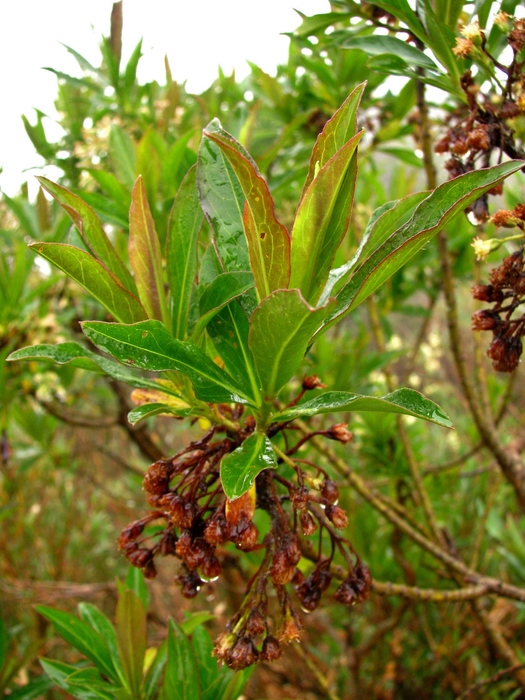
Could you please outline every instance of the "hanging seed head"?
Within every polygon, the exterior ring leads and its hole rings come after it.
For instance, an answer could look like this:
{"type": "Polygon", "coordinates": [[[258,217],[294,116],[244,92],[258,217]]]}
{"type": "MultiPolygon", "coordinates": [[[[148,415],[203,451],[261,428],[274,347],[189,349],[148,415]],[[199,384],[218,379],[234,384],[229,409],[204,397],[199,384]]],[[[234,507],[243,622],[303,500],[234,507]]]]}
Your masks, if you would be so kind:
{"type": "Polygon", "coordinates": [[[336,484],[333,480],[326,478],[322,485],[321,492],[322,497],[324,498],[332,504],[336,504],[339,499],[339,490],[336,484]]]}
{"type": "Polygon", "coordinates": [[[310,536],[316,532],[318,528],[318,526],[313,517],[310,513],[306,512],[300,514],[300,520],[303,533],[306,536],[310,536]]]}
{"type": "Polygon", "coordinates": [[[238,640],[225,660],[227,665],[234,670],[240,670],[246,668],[256,662],[258,658],[258,653],[253,641],[250,637],[246,636],[238,639],[238,640]]]}
{"type": "Polygon", "coordinates": [[[271,635],[269,635],[264,639],[263,643],[259,658],[263,661],[271,662],[277,659],[281,656],[282,652],[279,642],[276,638],[271,635]]]}
{"type": "Polygon", "coordinates": [[[348,526],[348,517],[346,513],[343,509],[336,505],[330,505],[325,508],[325,513],[328,518],[333,524],[337,528],[343,530],[348,526]]]}

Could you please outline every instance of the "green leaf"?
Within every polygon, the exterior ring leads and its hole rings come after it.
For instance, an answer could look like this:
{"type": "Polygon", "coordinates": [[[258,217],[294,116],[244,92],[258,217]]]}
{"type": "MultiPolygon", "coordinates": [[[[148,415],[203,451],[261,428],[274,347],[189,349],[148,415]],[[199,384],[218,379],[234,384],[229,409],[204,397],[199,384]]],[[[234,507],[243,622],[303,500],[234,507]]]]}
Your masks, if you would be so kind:
{"type": "Polygon", "coordinates": [[[167,269],[171,298],[172,322],[173,335],[180,340],[186,339],[188,319],[192,292],[197,270],[197,249],[199,234],[204,217],[199,201],[196,183],[196,169],[194,165],[189,171],[182,183],[175,199],[172,210],[168,229],[167,252],[167,269]]]}
{"type": "Polygon", "coordinates": [[[120,284],[116,278],[99,262],[86,252],[68,244],[35,242],[28,245],[44,258],[56,266],[77,282],[100,303],[118,320],[124,323],[131,323],[145,319],[146,314],[138,299],[120,284]]]}
{"type": "Polygon", "coordinates": [[[349,37],[340,44],[341,48],[358,49],[365,51],[368,55],[375,56],[387,54],[392,54],[403,60],[408,66],[417,66],[438,72],[438,66],[428,56],[418,49],[411,45],[393,36],[379,35],[371,35],[369,36],[349,37]]]}
{"type": "Polygon", "coordinates": [[[252,397],[252,403],[259,406],[261,402],[260,386],[255,369],[253,357],[248,344],[249,324],[244,310],[238,300],[234,300],[217,312],[209,323],[207,329],[217,351],[224,363],[226,369],[235,381],[237,386],[241,387],[246,395],[252,397]]]}
{"type": "Polygon", "coordinates": [[[163,414],[170,414],[179,417],[185,417],[191,414],[191,407],[185,408],[175,408],[169,404],[161,403],[147,403],[133,409],[128,413],[127,417],[130,424],[134,425],[143,420],[156,415],[163,414]]]}
{"type": "Polygon", "coordinates": [[[130,213],[129,257],[134,274],[140,300],[149,317],[162,321],[167,325],[169,321],[164,284],[162,266],[162,256],[158,237],[147,199],[144,184],[141,176],[139,176],[132,191],[132,201],[130,213]]]}
{"type": "Polygon", "coordinates": [[[298,208],[292,232],[292,270],[290,286],[301,290],[305,299],[311,303],[316,303],[325,285],[336,253],[350,226],[357,167],[357,146],[364,132],[360,132],[349,140],[320,170],[309,186],[298,208]]]}
{"type": "Polygon", "coordinates": [[[298,290],[278,290],[261,302],[252,315],[250,325],[249,342],[266,401],[271,401],[293,375],[303,358],[312,337],[323,321],[333,304],[317,309],[312,308],[304,299],[298,290]]]}
{"type": "Polygon", "coordinates": [[[95,700],[101,696],[98,693],[88,687],[84,688],[68,683],[68,679],[78,671],[77,667],[67,664],[49,659],[41,658],[40,663],[44,671],[54,683],[68,692],[74,697],[80,700],[95,700]]]}
{"type": "Polygon", "coordinates": [[[58,634],[94,663],[107,676],[118,681],[118,674],[112,661],[110,649],[106,640],[86,623],[73,615],[45,606],[35,606],[36,610],[53,625],[58,634]]]}
{"type": "Polygon", "coordinates": [[[139,698],[142,681],[147,639],[146,620],[146,612],[142,603],[134,591],[128,589],[120,592],[116,613],[116,631],[117,643],[123,671],[133,698],[139,698]]]}
{"type": "Polygon", "coordinates": [[[391,234],[411,217],[417,205],[428,196],[428,192],[425,191],[409,195],[399,200],[390,201],[379,207],[374,211],[368,223],[356,253],[349,261],[339,268],[331,270],[328,281],[319,300],[319,304],[324,304],[344,278],[361,262],[367,259],[391,234]]]}
{"type": "Polygon", "coordinates": [[[188,636],[194,634],[198,629],[202,629],[202,625],[206,622],[216,619],[216,615],[209,612],[203,611],[201,612],[195,612],[190,614],[186,613],[187,617],[180,623],[180,627],[184,634],[188,636]]]}
{"type": "Polygon", "coordinates": [[[294,30],[293,35],[301,38],[306,37],[306,38],[319,32],[336,23],[342,22],[346,21],[352,17],[352,13],[333,12],[313,15],[309,17],[296,10],[302,19],[302,23],[298,28],[294,30]]]}
{"type": "Polygon", "coordinates": [[[220,467],[220,477],[225,494],[231,501],[240,497],[250,489],[258,474],[265,469],[277,467],[276,457],[271,442],[263,432],[256,432],[251,435],[233,452],[223,457],[220,467]]]}
{"type": "Polygon", "coordinates": [[[418,17],[426,32],[426,38],[425,45],[430,48],[436,57],[446,69],[450,77],[455,84],[459,84],[462,71],[460,66],[464,63],[451,51],[455,44],[456,35],[454,30],[445,24],[435,13],[429,0],[416,0],[416,4],[418,17]]]}
{"type": "Polygon", "coordinates": [[[122,210],[126,212],[126,221],[131,203],[131,195],[129,190],[117,179],[113,173],[105,170],[90,168],[85,169],[97,183],[100,187],[122,210]]]}
{"type": "MultiPolygon", "coordinates": [[[[241,186],[232,168],[222,150],[209,137],[201,141],[197,167],[197,181],[201,206],[213,229],[218,253],[226,271],[250,271],[250,262],[243,224],[244,196],[241,186]]],[[[207,132],[223,130],[217,119],[206,127],[207,132]]]]}
{"type": "Polygon", "coordinates": [[[105,639],[109,648],[115,668],[122,680],[122,672],[118,650],[116,632],[110,620],[94,605],[87,603],[79,603],[78,610],[81,617],[88,624],[105,639]]]}
{"type": "Polygon", "coordinates": [[[159,687],[163,677],[168,654],[167,640],[165,640],[158,648],[154,659],[148,671],[144,681],[143,692],[143,700],[157,700],[159,687]]]}
{"type": "Polygon", "coordinates": [[[251,160],[245,157],[240,150],[240,145],[228,134],[204,130],[204,136],[216,143],[228,160],[235,172],[243,191],[245,198],[243,221],[250,259],[256,287],[260,298],[264,298],[277,289],[287,288],[290,277],[290,236],[286,228],[277,220],[274,210],[274,203],[266,183],[251,160]]]}
{"type": "Polygon", "coordinates": [[[280,421],[288,421],[301,416],[312,416],[317,414],[349,411],[354,412],[364,412],[371,411],[403,414],[421,418],[447,428],[453,427],[449,418],[443,410],[435,403],[414,390],[405,388],[401,388],[381,398],[364,396],[347,392],[326,392],[307,402],[287,409],[273,416],[271,420],[280,421]]]}
{"type": "Polygon", "coordinates": [[[187,342],[183,342],[173,338],[159,321],[151,320],[131,325],[126,325],[98,322],[84,322],[82,326],[84,333],[93,343],[125,364],[131,364],[150,371],[158,371],[177,370],[188,376],[193,383],[197,397],[205,402],[228,402],[249,403],[251,398],[243,395],[226,372],[222,370],[204,353],[198,348],[187,342]]]}
{"type": "Polygon", "coordinates": [[[419,204],[410,220],[396,231],[381,245],[375,251],[350,279],[337,295],[337,307],[330,316],[325,327],[350,311],[363,301],[396,272],[409,259],[436,235],[438,231],[449,223],[455,215],[490,189],[497,183],[523,167],[525,161],[510,161],[490,168],[473,171],[449,181],[439,186],[424,200],[419,204]]]}
{"type": "Polygon", "coordinates": [[[199,309],[201,316],[197,321],[192,331],[191,341],[196,343],[209,322],[220,310],[234,299],[240,296],[250,289],[254,286],[253,275],[249,272],[226,272],[218,275],[203,291],[199,301],[199,309]]]}
{"type": "Polygon", "coordinates": [[[111,272],[115,275],[126,289],[132,293],[136,294],[136,286],[130,273],[114,249],[93,209],[79,197],[65,188],[42,177],[37,177],[42,187],[46,190],[58,201],[69,216],[79,231],[83,239],[95,257],[111,272]]]}
{"type": "Polygon", "coordinates": [[[126,66],[124,74],[124,89],[128,94],[134,84],[135,84],[138,64],[142,55],[142,39],[140,39],[131,56],[126,66]]]}
{"type": "Polygon", "coordinates": [[[364,83],[354,89],[325,125],[315,144],[310,158],[308,172],[301,195],[301,202],[313,180],[316,172],[326,165],[347,142],[355,136],[357,129],[357,112],[366,84],[364,83]]]}
{"type": "Polygon", "coordinates": [[[190,642],[175,622],[170,619],[168,631],[168,658],[164,681],[164,692],[166,700],[200,700],[200,692],[197,666],[192,647],[190,642]]]}
{"type": "Polygon", "coordinates": [[[136,157],[135,146],[130,136],[117,125],[113,124],[110,131],[109,148],[109,154],[116,174],[118,179],[131,190],[134,186],[135,178],[136,157]]]}
{"type": "MultiPolygon", "coordinates": [[[[210,636],[203,626],[199,626],[192,632],[192,643],[197,660],[201,692],[201,700],[207,697],[207,689],[219,678],[219,668],[217,660],[212,654],[214,644],[210,636]]],[[[214,697],[223,697],[219,695],[211,696],[210,700],[214,697]]]]}
{"type": "Polygon", "coordinates": [[[74,342],[69,342],[56,345],[45,344],[26,347],[13,352],[7,359],[8,361],[31,360],[49,360],[61,364],[71,363],[72,366],[96,372],[101,371],[116,380],[137,388],[150,389],[163,392],[180,398],[179,393],[167,385],[145,378],[140,374],[87,349],[74,342]]]}
{"type": "Polygon", "coordinates": [[[149,606],[149,592],[142,570],[134,566],[130,565],[124,582],[127,589],[134,591],[135,595],[139,598],[145,610],[147,611],[149,606]]]}
{"type": "Polygon", "coordinates": [[[42,697],[51,689],[52,685],[51,679],[43,675],[18,688],[14,689],[12,688],[7,696],[10,700],[37,700],[42,697]]]}

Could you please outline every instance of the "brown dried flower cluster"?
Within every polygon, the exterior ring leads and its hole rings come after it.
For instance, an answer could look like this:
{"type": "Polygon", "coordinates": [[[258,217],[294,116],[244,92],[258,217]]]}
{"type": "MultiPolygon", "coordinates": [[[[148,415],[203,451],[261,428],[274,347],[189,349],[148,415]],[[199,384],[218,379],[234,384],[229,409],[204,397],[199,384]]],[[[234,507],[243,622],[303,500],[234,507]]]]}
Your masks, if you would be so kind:
{"type": "MultiPolygon", "coordinates": [[[[203,585],[220,577],[225,560],[233,560],[225,547],[233,545],[243,552],[260,552],[262,560],[256,573],[249,582],[242,606],[228,623],[227,631],[216,640],[214,655],[234,669],[244,668],[259,660],[272,661],[281,654],[281,644],[300,639],[302,626],[290,598],[292,589],[304,611],[313,611],[332,584],[331,564],[335,554],[342,556],[349,574],[335,593],[336,600],[348,606],[367,598],[371,583],[370,573],[343,535],[338,533],[347,527],[348,515],[338,504],[339,493],[337,485],[321,468],[293,457],[306,441],[317,435],[346,444],[353,437],[344,423],[304,435],[287,449],[283,458],[293,477],[285,478],[276,470],[266,470],[260,473],[251,489],[238,499],[231,501],[225,496],[220,479],[220,464],[223,457],[235,449],[252,434],[255,427],[253,418],[249,417],[242,423],[242,408],[222,405],[217,408],[224,414],[230,413],[229,425],[239,424],[238,430],[217,426],[171,458],[157,461],[147,469],[143,484],[152,512],[126,527],[119,538],[119,546],[132,564],[142,569],[146,577],[156,577],[155,557],[171,555],[181,562],[176,578],[184,597],[193,598],[203,585]],[[267,511],[271,525],[263,533],[255,523],[257,509],[267,511]],[[313,548],[307,540],[316,533],[319,547],[313,548]],[[271,585],[276,595],[269,596],[267,590],[271,585]],[[323,554],[323,545],[328,545],[327,554],[323,554]]],[[[288,435],[298,435],[292,423],[271,425],[268,431],[270,437],[282,432],[288,445],[288,435]]],[[[323,386],[317,376],[304,379],[301,393],[323,386]]]]}
{"type": "MultiPolygon", "coordinates": [[[[523,71],[523,62],[516,59],[525,41],[525,21],[500,12],[496,24],[507,36],[507,42],[512,51],[512,59],[506,67],[494,59],[487,50],[485,34],[476,23],[464,27],[453,51],[458,58],[469,58],[489,63],[506,75],[502,95],[482,90],[468,69],[461,78],[461,85],[468,103],[447,117],[447,132],[435,145],[435,151],[440,154],[447,153],[451,155],[445,166],[451,179],[480,167],[489,167],[494,153],[497,161],[504,154],[511,158],[524,158],[525,151],[516,143],[513,120],[525,113],[525,75],[523,71]]],[[[503,187],[499,184],[469,207],[477,222],[482,223],[488,219],[488,195],[500,195],[503,187]]],[[[482,77],[483,72],[477,74],[482,77]]]]}
{"type": "Polygon", "coordinates": [[[477,285],[471,290],[475,299],[493,304],[493,308],[477,311],[472,318],[472,328],[476,331],[492,331],[493,339],[487,351],[495,370],[502,372],[512,372],[518,365],[523,348],[522,339],[525,334],[525,314],[513,319],[515,311],[525,302],[525,286],[524,253],[523,249],[505,258],[501,265],[493,270],[490,275],[490,285],[477,285]]]}

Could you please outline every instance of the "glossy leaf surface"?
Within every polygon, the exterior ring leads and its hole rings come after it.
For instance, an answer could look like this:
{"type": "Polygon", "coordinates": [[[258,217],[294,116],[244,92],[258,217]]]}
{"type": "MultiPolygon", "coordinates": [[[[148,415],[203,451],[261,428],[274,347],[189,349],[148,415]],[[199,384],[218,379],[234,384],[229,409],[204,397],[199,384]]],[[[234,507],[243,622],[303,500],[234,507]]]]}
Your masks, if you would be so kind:
{"type": "Polygon", "coordinates": [[[190,415],[191,411],[191,407],[183,408],[175,408],[169,404],[161,403],[148,403],[141,406],[136,407],[129,412],[127,417],[129,422],[133,425],[143,420],[152,416],[162,414],[173,415],[179,417],[184,417],[190,415]]]}
{"type": "Polygon", "coordinates": [[[71,245],[59,243],[33,243],[28,245],[44,258],[55,265],[83,287],[119,321],[123,323],[132,323],[146,318],[146,313],[138,299],[122,286],[110,272],[99,262],[87,253],[71,245]]]}
{"type": "Polygon", "coordinates": [[[266,183],[259,173],[252,161],[244,156],[235,141],[219,133],[205,131],[204,135],[218,146],[226,157],[236,174],[245,197],[243,216],[243,223],[247,241],[250,260],[257,290],[261,299],[265,297],[275,290],[287,288],[290,277],[290,236],[286,228],[277,220],[274,210],[274,204],[266,183]]]}
{"type": "Polygon", "coordinates": [[[129,218],[130,222],[129,245],[128,244],[130,262],[135,275],[135,279],[140,299],[149,317],[157,319],[167,324],[168,318],[162,267],[162,258],[159,240],[149,206],[143,180],[140,176],[134,185],[129,218]]]}
{"type": "MultiPolygon", "coordinates": [[[[241,186],[228,160],[218,145],[209,138],[204,138],[201,143],[197,168],[197,181],[201,206],[213,229],[216,246],[225,271],[250,271],[250,263],[246,239],[243,226],[244,196],[241,186]]],[[[208,133],[212,130],[221,130],[220,124],[215,120],[207,126],[208,133]]]]}
{"type": "Polygon", "coordinates": [[[164,683],[164,698],[172,700],[200,700],[200,695],[198,671],[196,661],[191,643],[176,623],[170,620],[168,630],[168,659],[165,672],[164,683]]]}
{"type": "Polygon", "coordinates": [[[171,299],[172,329],[174,336],[183,341],[187,336],[187,325],[193,287],[197,270],[197,247],[199,234],[204,217],[198,198],[196,183],[196,167],[194,166],[188,173],[182,183],[175,199],[171,214],[168,232],[167,249],[167,268],[171,299]]]}
{"type": "Polygon", "coordinates": [[[311,183],[302,200],[296,215],[292,233],[292,251],[291,258],[292,270],[290,286],[301,290],[306,300],[313,304],[317,301],[324,287],[337,251],[350,225],[357,168],[357,146],[364,132],[360,132],[349,141],[321,168],[311,183]]]}
{"type": "Polygon", "coordinates": [[[61,364],[69,363],[73,366],[91,371],[101,371],[116,380],[134,387],[164,392],[179,397],[178,392],[168,384],[159,385],[156,381],[144,377],[140,374],[96,353],[92,352],[75,342],[69,342],[56,345],[43,344],[22,348],[14,352],[8,357],[8,361],[31,360],[49,360],[61,364]]]}
{"type": "Polygon", "coordinates": [[[236,384],[242,388],[246,395],[251,397],[252,403],[258,406],[261,402],[260,385],[255,369],[253,357],[248,343],[249,325],[245,312],[238,301],[234,300],[217,312],[209,324],[207,329],[217,351],[224,363],[226,369],[234,379],[236,384]]]}
{"type": "Polygon", "coordinates": [[[262,384],[264,396],[267,401],[272,400],[295,372],[303,358],[311,338],[320,326],[326,316],[333,307],[333,303],[319,309],[313,309],[304,299],[298,290],[278,290],[261,302],[252,315],[250,322],[249,344],[255,361],[255,366],[262,384]]]}
{"type": "Polygon", "coordinates": [[[379,412],[398,413],[421,418],[447,428],[453,427],[449,418],[439,406],[413,389],[401,388],[381,398],[364,396],[346,392],[327,392],[307,402],[284,410],[272,418],[277,421],[288,421],[300,416],[311,416],[323,413],[342,412],[346,411],[357,412],[374,411],[379,412]]]}
{"type": "Polygon", "coordinates": [[[125,325],[100,322],[84,322],[82,326],[84,333],[95,345],[112,355],[121,362],[152,371],[177,370],[188,376],[193,383],[197,397],[202,400],[213,403],[218,402],[234,402],[245,403],[249,401],[235,385],[232,378],[222,370],[202,351],[190,343],[177,340],[170,335],[159,321],[152,320],[132,325],[125,325]]]}
{"type": "Polygon", "coordinates": [[[231,453],[225,456],[222,460],[220,470],[221,480],[225,494],[231,500],[238,499],[249,490],[258,474],[265,469],[277,467],[276,457],[271,442],[265,434],[260,432],[255,432],[243,442],[241,446],[231,453]]]}
{"type": "Polygon", "coordinates": [[[192,340],[197,340],[213,317],[222,308],[234,299],[243,294],[254,286],[253,275],[249,272],[231,272],[218,275],[203,291],[199,301],[199,310],[201,315],[194,327],[192,333],[192,340]]]}
{"type": "Polygon", "coordinates": [[[81,234],[86,244],[97,259],[118,278],[124,287],[132,293],[136,293],[136,286],[130,273],[116,252],[105,232],[99,219],[91,207],[78,196],[65,188],[43,177],[38,177],[40,184],[59,202],[81,234]]]}
{"type": "Polygon", "coordinates": [[[315,176],[316,169],[320,170],[357,132],[357,112],[366,84],[364,83],[356,87],[325,125],[314,146],[310,159],[308,172],[301,196],[302,199],[315,176]]]}
{"type": "Polygon", "coordinates": [[[337,295],[337,308],[329,318],[330,323],[348,312],[363,301],[389,278],[444,227],[459,212],[506,177],[523,167],[523,161],[512,161],[486,169],[477,170],[458,177],[441,185],[419,204],[410,220],[390,236],[369,258],[357,271],[337,295]]]}

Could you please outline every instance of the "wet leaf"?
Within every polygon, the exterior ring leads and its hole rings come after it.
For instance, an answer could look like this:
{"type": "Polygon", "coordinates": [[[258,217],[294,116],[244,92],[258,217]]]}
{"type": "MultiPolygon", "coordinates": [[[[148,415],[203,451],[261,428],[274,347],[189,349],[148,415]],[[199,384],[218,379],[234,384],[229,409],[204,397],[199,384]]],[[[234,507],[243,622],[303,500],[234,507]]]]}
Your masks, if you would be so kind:
{"type": "Polygon", "coordinates": [[[232,501],[241,497],[250,489],[258,474],[265,469],[277,467],[276,457],[271,442],[264,433],[256,432],[244,441],[242,445],[233,452],[227,455],[222,459],[220,468],[221,480],[225,494],[232,501]]]}
{"type": "Polygon", "coordinates": [[[365,412],[369,411],[395,413],[413,416],[432,422],[444,427],[453,428],[452,423],[444,411],[435,403],[413,389],[401,388],[383,397],[371,397],[345,392],[326,392],[307,402],[287,409],[273,416],[271,420],[280,421],[288,421],[300,416],[311,416],[323,413],[342,412],[346,411],[355,412],[365,412]]]}
{"type": "Polygon", "coordinates": [[[242,154],[240,145],[230,136],[222,133],[204,130],[204,136],[213,141],[221,150],[234,170],[243,191],[245,199],[243,218],[244,229],[247,241],[250,260],[257,290],[260,298],[265,298],[274,290],[287,288],[290,277],[290,236],[286,228],[277,220],[274,210],[274,203],[266,183],[251,160],[242,154]]]}
{"type": "Polygon", "coordinates": [[[125,364],[129,364],[151,371],[161,371],[174,370],[182,372],[192,381],[198,398],[207,402],[228,402],[249,403],[251,398],[243,395],[242,391],[237,388],[232,378],[215,364],[207,355],[194,345],[173,338],[159,321],[151,320],[131,325],[125,325],[100,322],[84,322],[82,326],[84,333],[93,343],[125,364]]]}
{"type": "Polygon", "coordinates": [[[22,348],[14,352],[8,357],[8,361],[31,360],[49,360],[61,364],[71,363],[72,366],[96,372],[101,371],[114,379],[125,383],[131,386],[156,391],[160,390],[165,394],[170,394],[178,398],[179,394],[170,382],[164,382],[159,386],[159,380],[148,379],[133,371],[96,353],[94,353],[75,342],[69,342],[56,345],[43,344],[22,348]]]}
{"type": "Polygon", "coordinates": [[[170,404],[162,403],[146,403],[130,411],[127,416],[129,423],[134,425],[145,419],[155,415],[173,415],[179,417],[185,417],[191,414],[191,406],[176,408],[170,404]]]}
{"type": "Polygon", "coordinates": [[[240,296],[253,287],[254,285],[253,275],[249,272],[230,272],[220,274],[205,288],[201,295],[199,303],[199,310],[201,315],[197,321],[193,329],[191,338],[192,342],[197,342],[207,325],[215,315],[217,313],[234,299],[240,296]]]}
{"type": "MultiPolygon", "coordinates": [[[[201,143],[197,167],[197,181],[201,206],[213,229],[216,246],[225,271],[247,271],[251,269],[246,239],[243,226],[244,196],[241,186],[228,160],[218,145],[206,137],[201,143]]],[[[221,130],[220,123],[215,119],[206,129],[221,130]]]]}

